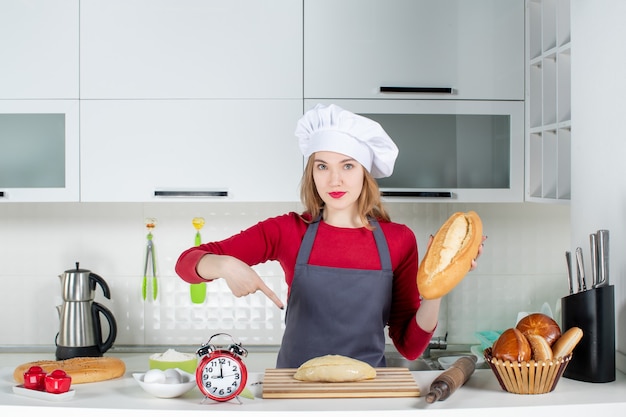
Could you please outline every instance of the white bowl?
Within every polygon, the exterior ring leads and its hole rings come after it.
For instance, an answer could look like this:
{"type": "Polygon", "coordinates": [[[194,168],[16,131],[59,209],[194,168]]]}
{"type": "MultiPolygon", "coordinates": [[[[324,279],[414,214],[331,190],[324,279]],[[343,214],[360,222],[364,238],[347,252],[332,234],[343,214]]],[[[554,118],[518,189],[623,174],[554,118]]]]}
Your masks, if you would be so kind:
{"type": "Polygon", "coordinates": [[[179,373],[182,381],[181,383],[148,383],[144,382],[144,377],[147,373],[133,373],[133,376],[143,390],[152,395],[159,398],[173,398],[181,396],[196,386],[196,382],[195,375],[184,371],[180,369],[175,369],[175,371],[179,373]]]}
{"type": "Polygon", "coordinates": [[[442,368],[445,370],[449,368],[459,359],[463,357],[470,357],[470,355],[462,355],[458,356],[443,356],[437,359],[442,368]]]}
{"type": "Polygon", "coordinates": [[[481,345],[472,345],[470,349],[471,353],[475,356],[477,360],[476,365],[481,365],[485,362],[484,351],[484,350],[481,345]]]}

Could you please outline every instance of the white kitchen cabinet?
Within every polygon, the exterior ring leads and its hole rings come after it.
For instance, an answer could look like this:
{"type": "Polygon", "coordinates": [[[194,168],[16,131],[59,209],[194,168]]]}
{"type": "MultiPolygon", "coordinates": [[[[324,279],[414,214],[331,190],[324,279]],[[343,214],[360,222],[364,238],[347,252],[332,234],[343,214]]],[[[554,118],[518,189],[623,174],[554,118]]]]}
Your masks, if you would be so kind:
{"type": "Polygon", "coordinates": [[[0,2],[0,99],[78,99],[79,83],[79,0],[6,0],[0,2]]]}
{"type": "Polygon", "coordinates": [[[161,99],[184,98],[287,98],[302,98],[302,2],[289,0],[85,0],[81,2],[80,86],[81,98],[94,99],[157,98],[161,99]]]}
{"type": "Polygon", "coordinates": [[[71,202],[79,200],[79,107],[78,100],[0,100],[0,202],[71,202]]]}
{"type": "Polygon", "coordinates": [[[571,195],[571,49],[570,22],[570,0],[527,0],[527,68],[526,115],[528,128],[526,142],[526,200],[537,202],[568,203],[571,195]]]}
{"type": "Polygon", "coordinates": [[[391,98],[473,100],[524,100],[524,0],[304,0],[304,97],[308,99],[322,98],[369,99],[391,98]],[[425,90],[421,92],[381,92],[381,87],[394,87],[425,90]],[[450,89],[452,92],[431,92],[432,88],[450,89]]]}
{"type": "Polygon", "coordinates": [[[294,133],[296,122],[302,114],[302,100],[83,100],[81,104],[81,201],[94,202],[206,201],[299,201],[299,183],[304,163],[294,133]]]}
{"type": "MultiPolygon", "coordinates": [[[[330,100],[321,102],[325,104],[335,103],[341,107],[377,121],[393,139],[400,151],[391,176],[377,180],[384,198],[387,202],[522,202],[524,198],[524,105],[522,101],[414,100],[330,100]]],[[[305,110],[312,107],[321,100],[305,100],[305,110]]]]}

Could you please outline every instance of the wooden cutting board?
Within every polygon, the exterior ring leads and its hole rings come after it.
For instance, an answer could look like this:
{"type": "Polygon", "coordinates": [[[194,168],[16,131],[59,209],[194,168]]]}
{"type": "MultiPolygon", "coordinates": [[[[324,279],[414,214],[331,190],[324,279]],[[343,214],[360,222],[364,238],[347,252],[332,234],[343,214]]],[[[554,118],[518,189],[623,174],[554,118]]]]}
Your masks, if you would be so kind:
{"type": "Polygon", "coordinates": [[[407,368],[399,368],[388,367],[386,368],[376,368],[377,374],[376,379],[353,382],[312,382],[300,381],[293,378],[296,369],[287,368],[281,369],[266,369],[263,384],[263,398],[373,398],[396,397],[420,397],[420,390],[415,380],[407,368]]]}

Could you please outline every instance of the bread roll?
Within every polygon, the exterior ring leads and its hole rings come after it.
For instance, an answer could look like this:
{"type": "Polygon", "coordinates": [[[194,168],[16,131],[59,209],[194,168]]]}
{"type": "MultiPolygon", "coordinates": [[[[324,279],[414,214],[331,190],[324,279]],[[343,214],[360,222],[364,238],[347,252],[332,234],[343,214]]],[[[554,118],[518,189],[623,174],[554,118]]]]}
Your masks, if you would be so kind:
{"type": "Polygon", "coordinates": [[[544,337],[537,334],[532,334],[528,333],[530,334],[525,334],[525,336],[529,342],[530,346],[531,346],[532,358],[537,361],[542,360],[549,360],[553,359],[553,352],[550,346],[544,337]]]}
{"type": "Polygon", "coordinates": [[[492,356],[503,361],[520,362],[530,360],[532,356],[532,352],[530,344],[525,336],[517,328],[509,328],[503,332],[493,345],[492,348],[492,356]]]}
{"type": "Polygon", "coordinates": [[[556,340],[556,341],[552,347],[554,357],[558,358],[566,356],[570,354],[583,337],[583,330],[577,327],[573,327],[565,331],[560,338],[556,340]]]}
{"type": "Polygon", "coordinates": [[[559,326],[556,321],[547,315],[540,313],[532,313],[522,318],[515,327],[526,335],[532,334],[544,337],[550,346],[561,336],[561,331],[559,326]]]}
{"type": "Polygon", "coordinates": [[[471,267],[471,263],[476,257],[482,241],[482,222],[478,214],[472,211],[466,213],[460,212],[454,213],[441,227],[435,235],[424,257],[418,270],[417,279],[418,288],[422,297],[426,299],[433,299],[442,297],[454,288],[465,276],[471,267]]]}
{"type": "Polygon", "coordinates": [[[327,355],[311,359],[300,366],[295,373],[294,378],[301,381],[324,382],[351,382],[369,379],[374,379],[376,376],[376,370],[368,364],[359,360],[339,355],[327,355]]]}
{"type": "Polygon", "coordinates": [[[24,378],[24,373],[32,366],[40,366],[47,374],[57,369],[64,370],[72,379],[72,384],[77,384],[102,381],[111,379],[123,376],[126,369],[125,364],[121,359],[110,357],[78,357],[60,361],[44,360],[27,363],[18,366],[14,371],[13,376],[15,381],[22,385],[24,378]]]}

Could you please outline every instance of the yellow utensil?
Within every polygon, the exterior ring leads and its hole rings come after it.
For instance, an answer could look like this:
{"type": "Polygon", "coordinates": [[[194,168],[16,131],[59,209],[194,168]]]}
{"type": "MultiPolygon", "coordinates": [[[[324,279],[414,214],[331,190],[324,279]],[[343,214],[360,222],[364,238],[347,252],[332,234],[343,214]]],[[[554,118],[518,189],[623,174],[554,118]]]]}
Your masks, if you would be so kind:
{"type": "MultiPolygon", "coordinates": [[[[190,294],[192,303],[199,304],[204,303],[206,296],[206,283],[200,283],[196,284],[190,284],[190,294]]],[[[195,246],[201,245],[201,238],[200,231],[203,227],[205,223],[205,219],[202,217],[194,217],[192,220],[192,226],[196,229],[195,240],[195,246]]]]}

